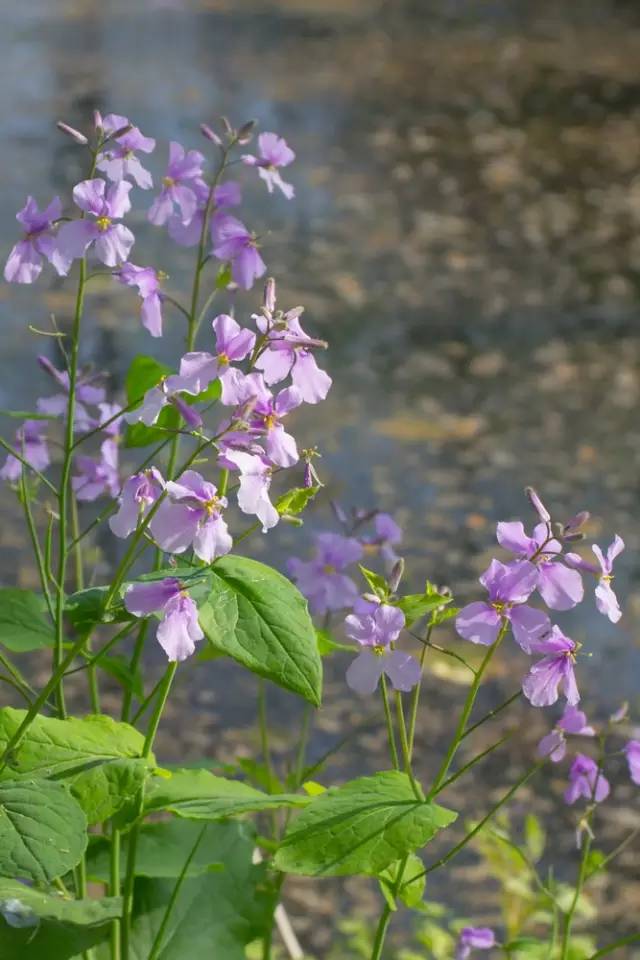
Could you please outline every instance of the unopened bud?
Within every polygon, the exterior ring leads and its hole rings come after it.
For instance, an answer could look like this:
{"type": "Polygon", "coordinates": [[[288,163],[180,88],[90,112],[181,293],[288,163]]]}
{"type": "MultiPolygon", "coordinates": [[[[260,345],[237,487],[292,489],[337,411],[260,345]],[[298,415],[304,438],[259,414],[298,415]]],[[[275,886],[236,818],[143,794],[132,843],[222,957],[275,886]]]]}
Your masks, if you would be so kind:
{"type": "Polygon", "coordinates": [[[241,126],[236,135],[237,142],[242,145],[248,144],[251,140],[253,136],[253,131],[256,124],[256,120],[251,120],[241,126]]]}
{"type": "Polygon", "coordinates": [[[579,530],[590,518],[590,513],[587,511],[581,511],[568,521],[564,525],[565,534],[569,533],[573,533],[579,530]]]}
{"type": "Polygon", "coordinates": [[[88,141],[87,137],[79,131],[62,121],[58,121],[56,125],[59,130],[69,136],[81,145],[86,145],[88,141]]]}
{"type": "Polygon", "coordinates": [[[201,122],[200,126],[200,130],[204,137],[219,146],[223,145],[221,139],[209,125],[201,122]]]}
{"type": "Polygon", "coordinates": [[[349,522],[348,518],[345,512],[341,506],[335,501],[331,499],[330,504],[333,512],[338,522],[343,526],[347,526],[349,522]]]}
{"type": "Polygon", "coordinates": [[[363,599],[369,602],[378,603],[380,599],[377,595],[369,592],[362,594],[363,599]]]}
{"type": "Polygon", "coordinates": [[[93,117],[94,127],[97,132],[103,132],[103,119],[100,111],[96,109],[93,113],[93,117]]]}
{"type": "Polygon", "coordinates": [[[276,310],[276,280],[270,276],[265,283],[263,299],[263,305],[265,309],[272,313],[276,310]]]}
{"type": "Polygon", "coordinates": [[[225,134],[231,137],[235,134],[234,130],[226,116],[221,116],[220,120],[224,129],[225,134]]]}
{"type": "Polygon", "coordinates": [[[404,574],[405,562],[403,558],[399,558],[394,565],[388,582],[391,593],[396,593],[404,574]]]}
{"type": "Polygon", "coordinates": [[[585,539],[585,534],[580,532],[572,533],[567,534],[565,533],[563,538],[565,542],[575,542],[580,541],[585,539]]]}
{"type": "Polygon", "coordinates": [[[551,518],[550,514],[542,502],[536,491],[531,487],[525,487],[525,493],[534,509],[542,522],[550,522],[551,518]]]}
{"type": "Polygon", "coordinates": [[[620,708],[611,715],[609,719],[611,724],[615,724],[623,722],[627,718],[628,714],[629,707],[628,702],[624,701],[620,708]]]}
{"type": "Polygon", "coordinates": [[[129,123],[118,129],[110,135],[110,139],[118,139],[123,136],[129,132],[133,129],[133,124],[129,123]]]}
{"type": "Polygon", "coordinates": [[[564,526],[560,523],[554,521],[551,525],[551,529],[554,537],[558,538],[562,538],[564,535],[564,526]]]}

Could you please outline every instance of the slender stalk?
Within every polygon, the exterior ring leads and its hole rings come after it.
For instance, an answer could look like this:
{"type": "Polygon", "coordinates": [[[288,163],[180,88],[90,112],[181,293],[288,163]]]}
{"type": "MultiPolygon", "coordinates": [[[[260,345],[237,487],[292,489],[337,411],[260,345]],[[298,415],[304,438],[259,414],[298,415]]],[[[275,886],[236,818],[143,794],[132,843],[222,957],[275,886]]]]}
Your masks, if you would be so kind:
{"type": "MultiPolygon", "coordinates": [[[[145,619],[140,625],[134,647],[129,666],[130,677],[132,682],[136,674],[142,655],[149,626],[149,621],[145,619]]],[[[131,686],[124,691],[121,713],[121,721],[128,722],[130,717],[133,694],[131,686]]]]}
{"type": "Polygon", "coordinates": [[[433,796],[436,796],[454,782],[477,763],[502,745],[512,736],[514,731],[511,731],[484,750],[475,756],[458,770],[444,781],[433,796]]]}
{"type": "Polygon", "coordinates": [[[396,699],[396,707],[399,733],[404,766],[405,771],[410,780],[412,788],[417,800],[423,802],[423,793],[413,773],[405,718],[403,706],[402,695],[400,691],[396,691],[395,695],[396,699]]]}
{"type": "Polygon", "coordinates": [[[20,478],[20,496],[33,549],[42,589],[47,608],[52,620],[55,619],[55,612],[50,593],[46,566],[31,508],[30,498],[26,481],[26,472],[23,465],[20,478]]]}
{"type": "Polygon", "coordinates": [[[156,960],[161,949],[165,932],[179,894],[191,863],[201,843],[208,826],[206,822],[199,832],[195,842],[192,847],[180,873],[177,879],[167,905],[161,922],[149,953],[148,960],[156,960]]]}
{"type": "Polygon", "coordinates": [[[30,702],[32,697],[36,695],[34,690],[24,677],[20,671],[0,649],[0,664],[6,669],[13,681],[16,689],[20,690],[25,698],[30,702]]]}
{"type": "Polygon", "coordinates": [[[36,469],[16,450],[9,444],[4,439],[0,438],[0,447],[4,449],[8,454],[14,457],[25,467],[34,473],[38,478],[53,494],[57,495],[57,491],[54,485],[41,472],[36,469]]]}
{"type": "Polygon", "coordinates": [[[611,943],[600,949],[589,957],[588,960],[599,960],[599,958],[606,956],[623,946],[640,941],[640,933],[634,933],[621,938],[611,943]]]}
{"type": "Polygon", "coordinates": [[[586,880],[588,880],[597,873],[606,868],[606,866],[630,845],[640,832],[640,826],[633,829],[627,837],[622,841],[601,861],[587,874],[586,880]]]}
{"type": "Polygon", "coordinates": [[[396,743],[392,717],[390,708],[386,678],[383,673],[381,680],[381,691],[387,729],[392,765],[396,770],[400,770],[400,763],[396,743]]]}
{"type": "Polygon", "coordinates": [[[419,680],[412,692],[411,702],[408,741],[409,753],[412,757],[417,723],[418,709],[423,679],[423,669],[427,651],[431,638],[433,629],[430,625],[426,634],[424,645],[421,650],[419,662],[421,671],[419,680]]]}
{"type": "Polygon", "coordinates": [[[565,918],[560,955],[561,960],[567,960],[569,955],[569,951],[573,921],[575,913],[586,877],[588,859],[591,847],[591,837],[588,833],[583,844],[578,877],[573,897],[565,918]]]}
{"type": "MultiPolygon", "coordinates": [[[[85,585],[84,568],[82,548],[82,543],[79,537],[79,518],[77,498],[72,492],[70,499],[72,535],[74,539],[73,551],[75,570],[75,585],[77,590],[83,590],[85,585]]],[[[97,673],[95,662],[91,657],[92,650],[90,634],[87,638],[86,650],[90,657],[87,667],[87,677],[91,709],[94,714],[99,714],[101,710],[97,673]]]]}
{"type": "MultiPolygon", "coordinates": [[[[111,836],[110,865],[110,877],[109,892],[110,896],[116,897],[120,896],[120,863],[121,841],[120,831],[114,827],[111,836]]],[[[111,926],[110,941],[110,960],[120,960],[121,956],[120,943],[121,929],[120,931],[121,922],[119,918],[114,920],[111,926]]]]}
{"type": "MultiPolygon", "coordinates": [[[[127,863],[123,891],[123,905],[121,929],[121,954],[122,960],[129,960],[130,952],[131,916],[132,912],[135,879],[135,864],[141,824],[141,818],[144,807],[144,787],[140,792],[138,804],[138,817],[130,832],[127,856],[127,863]]],[[[151,754],[161,717],[174,679],[178,664],[174,661],[169,663],[165,673],[157,702],[146,734],[141,757],[147,759],[151,754]]]]}
{"type": "Polygon", "coordinates": [[[505,709],[521,697],[523,691],[519,690],[498,706],[494,708],[473,724],[467,728],[463,734],[462,739],[464,739],[486,722],[494,718],[505,709]]]}
{"type": "MultiPolygon", "coordinates": [[[[264,764],[267,774],[269,786],[268,789],[270,794],[274,792],[274,775],[269,742],[269,734],[267,716],[266,687],[266,682],[263,678],[259,678],[258,685],[258,719],[261,749],[264,764]]],[[[278,841],[279,828],[277,811],[275,809],[270,812],[270,816],[272,827],[273,839],[278,841]]]]}
{"type": "Polygon", "coordinates": [[[371,956],[371,960],[380,960],[392,912],[390,907],[385,901],[385,904],[377,926],[373,948],[371,956]]]}
{"type": "Polygon", "coordinates": [[[432,787],[427,799],[431,799],[439,789],[441,785],[446,779],[449,769],[464,735],[468,720],[473,708],[482,679],[491,660],[498,649],[506,633],[509,621],[505,619],[494,643],[488,649],[477,671],[473,682],[470,688],[453,737],[446,755],[436,776],[432,787]]]}

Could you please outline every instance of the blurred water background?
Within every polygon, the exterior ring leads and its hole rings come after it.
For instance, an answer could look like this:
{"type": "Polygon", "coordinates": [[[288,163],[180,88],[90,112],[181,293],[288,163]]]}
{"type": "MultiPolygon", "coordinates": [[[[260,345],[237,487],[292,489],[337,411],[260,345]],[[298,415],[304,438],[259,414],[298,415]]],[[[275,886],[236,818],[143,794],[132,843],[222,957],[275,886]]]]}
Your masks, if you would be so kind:
{"type": "MultiPolygon", "coordinates": [[[[247,189],[253,225],[265,231],[265,260],[278,281],[281,305],[305,304],[308,328],[332,344],[324,363],[335,380],[329,400],[296,416],[296,432],[303,446],[319,445],[326,491],[301,531],[283,528],[265,542],[258,535],[247,549],[276,563],[308,550],[312,532],[332,524],[328,500],[391,511],[407,531],[403,548],[414,587],[424,579],[455,584],[460,601],[476,598],[478,575],[492,554],[495,521],[529,513],[521,489],[533,483],[561,517],[588,507],[596,512],[590,530],[603,543],[617,530],[628,544],[615,582],[624,601],[625,617],[615,629],[588,602],[563,620],[591,657],[580,666],[583,697],[595,719],[605,717],[625,699],[638,706],[640,686],[638,559],[640,200],[640,9],[622,0],[560,2],[433,0],[147,0],[33,0],[5,6],[1,36],[0,128],[4,157],[0,199],[0,243],[7,252],[16,235],[15,212],[29,192],[43,202],[54,192],[65,193],[83,174],[80,149],[54,129],[56,118],[86,129],[93,107],[128,115],[148,135],[202,149],[197,123],[225,113],[238,123],[250,117],[287,137],[297,151],[295,204],[269,197],[258,182],[247,189]]],[[[167,757],[230,757],[252,750],[252,686],[233,665],[215,662],[184,675],[162,747],[167,757]]],[[[28,333],[27,324],[44,327],[50,311],[66,324],[74,295],[49,275],[34,288],[0,287],[3,371],[0,406],[28,410],[48,387],[33,356],[52,347],[28,333]]],[[[163,341],[152,341],[138,323],[136,299],[128,290],[104,286],[89,300],[84,360],[108,369],[116,393],[136,351],[174,362],[184,332],[175,321],[163,341]]],[[[343,660],[329,667],[326,700],[310,749],[318,754],[359,722],[365,709],[345,694],[343,660]]],[[[426,777],[448,725],[451,698],[462,696],[455,678],[440,665],[426,685],[432,707],[418,742],[419,767],[426,777]]],[[[2,495],[0,572],[6,584],[36,585],[10,493],[2,495]]],[[[639,902],[637,873],[623,861],[615,895],[608,896],[607,924],[622,931],[639,902]]],[[[294,890],[292,910],[321,953],[328,946],[314,919],[336,907],[305,884],[294,890]]],[[[534,740],[524,737],[508,749],[508,761],[488,762],[477,775],[488,797],[498,796],[506,765],[518,770],[530,763],[534,740]]],[[[559,846],[573,862],[571,820],[559,801],[564,773],[550,772],[540,811],[557,818],[559,846]]],[[[379,766],[382,732],[374,726],[348,747],[341,762],[347,772],[379,766]]],[[[147,198],[138,193],[139,256],[133,260],[166,267],[167,238],[144,225],[147,198]]],[[[516,688],[525,663],[514,656],[487,686],[485,707],[516,688]]],[[[622,778],[617,793],[627,812],[604,814],[612,837],[637,820],[637,799],[622,778]]],[[[271,704],[282,747],[299,704],[275,691],[271,704]]],[[[94,561],[103,580],[118,549],[105,529],[94,561]]],[[[169,270],[175,290],[187,287],[190,253],[181,251],[169,270]]],[[[442,888],[435,874],[430,889],[470,913],[468,891],[442,888]]],[[[346,884],[365,916],[375,908],[362,883],[346,884]]],[[[519,719],[537,735],[547,721],[523,708],[519,719]]],[[[477,909],[492,910],[492,893],[480,884],[473,896],[477,909]]],[[[258,301],[258,290],[237,302],[238,318],[247,317],[258,301]]],[[[482,813],[463,788],[456,801],[482,813]]],[[[4,420],[4,437],[16,426],[4,420]]]]}

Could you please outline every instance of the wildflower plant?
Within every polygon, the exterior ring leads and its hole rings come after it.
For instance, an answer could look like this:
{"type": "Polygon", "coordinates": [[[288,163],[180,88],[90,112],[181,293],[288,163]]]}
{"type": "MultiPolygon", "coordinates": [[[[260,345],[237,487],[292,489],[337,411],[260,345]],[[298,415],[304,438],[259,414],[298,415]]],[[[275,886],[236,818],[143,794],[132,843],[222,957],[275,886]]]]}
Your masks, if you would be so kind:
{"type": "MultiPolygon", "coordinates": [[[[323,402],[332,384],[321,358],[328,344],[302,318],[303,307],[281,307],[260,238],[236,175],[262,182],[275,203],[293,199],[294,187],[280,175],[296,157],[277,133],[261,132],[252,151],[254,123],[202,125],[203,149],[170,142],[154,183],[156,141],[120,114],[96,115],[89,134],[58,124],[86,155],[86,173],[69,200],[28,198],[17,218],[24,232],[8,254],[4,274],[8,283],[36,283],[46,269],[76,284],[75,308],[68,333],[54,319],[50,335],[57,356],[37,359],[55,385],[2,446],[8,454],[0,475],[22,510],[39,577],[40,591],[0,590],[0,677],[23,700],[22,708],[0,707],[0,956],[5,960],[201,960],[239,960],[257,945],[261,958],[303,957],[293,927],[279,902],[288,877],[368,876],[380,889],[380,918],[364,939],[366,956],[381,960],[392,917],[401,906],[424,912],[425,879],[487,833],[510,799],[544,767],[567,763],[565,799],[576,815],[580,867],[570,894],[534,873],[550,923],[534,918],[527,956],[582,957],[573,926],[586,885],[619,851],[593,858],[597,810],[613,792],[606,774],[612,753],[624,756],[632,783],[640,783],[640,740],[625,736],[613,752],[610,745],[629,724],[624,710],[602,725],[589,720],[580,702],[581,646],[555,620],[584,600],[584,576],[594,576],[596,609],[616,623],[623,614],[612,586],[614,561],[625,547],[618,535],[606,552],[594,545],[595,564],[576,551],[588,514],[558,524],[534,490],[528,493],[538,521],[529,535],[520,521],[498,523],[497,542],[509,555],[494,559],[479,580],[487,596],[455,608],[451,590],[429,583],[419,593],[403,593],[402,530],[388,513],[334,508],[339,530],[318,532],[311,559],[290,558],[286,575],[241,553],[243,542],[299,517],[322,491],[310,438],[298,436],[300,407],[323,402]],[[257,676],[262,762],[221,767],[213,756],[198,767],[164,766],[153,750],[177,671],[223,655],[257,676]],[[307,763],[311,714],[322,702],[323,657],[343,657],[348,688],[379,705],[389,744],[388,768],[339,784],[319,783],[324,762],[307,763]],[[522,697],[532,709],[564,705],[531,755],[531,765],[491,807],[478,798],[480,820],[465,826],[447,799],[448,788],[505,741],[467,756],[474,732],[522,697]],[[147,354],[132,359],[122,396],[104,372],[82,367],[82,346],[91,324],[88,308],[95,278],[127,288],[152,343],[176,322],[184,327],[184,352],[169,368],[147,354]],[[431,744],[428,723],[419,722],[421,688],[433,651],[460,662],[472,678],[446,744],[431,744]],[[171,289],[168,266],[146,265],[127,218],[140,202],[151,225],[194,254],[189,298],[171,289]],[[296,760],[287,774],[274,768],[266,715],[266,684],[273,683],[306,701],[304,727],[292,747],[296,760]],[[509,633],[515,657],[529,657],[517,694],[482,718],[474,715],[478,690],[509,633]],[[105,584],[90,579],[86,548],[97,530],[112,538],[120,557],[105,584]],[[34,689],[18,659],[30,650],[51,661],[49,679],[34,689]],[[68,715],[68,677],[85,675],[89,714],[68,715]],[[414,748],[429,743],[441,760],[424,785],[415,773],[414,748]],[[156,643],[167,659],[163,677],[152,687],[143,669],[149,646],[156,643]],[[116,717],[103,710],[105,680],[122,688],[116,717]],[[441,833],[440,851],[432,856],[428,846],[441,833]]],[[[468,917],[446,941],[449,956],[467,958],[477,951],[518,956],[520,931],[507,921],[499,930],[468,917]]],[[[635,935],[598,951],[600,958],[635,935]]]]}

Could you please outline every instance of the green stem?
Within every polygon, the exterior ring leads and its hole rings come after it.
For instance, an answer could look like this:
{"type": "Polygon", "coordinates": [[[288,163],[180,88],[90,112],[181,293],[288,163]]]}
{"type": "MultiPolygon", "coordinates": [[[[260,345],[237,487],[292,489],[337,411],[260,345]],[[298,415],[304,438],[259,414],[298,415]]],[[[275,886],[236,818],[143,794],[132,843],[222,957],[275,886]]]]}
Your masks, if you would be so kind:
{"type": "MultiPolygon", "coordinates": [[[[122,960],[129,960],[130,952],[131,917],[132,913],[135,878],[135,864],[143,811],[144,807],[144,787],[140,792],[138,803],[138,815],[129,835],[126,872],[123,888],[123,904],[121,930],[121,952],[122,960]]],[[[151,754],[161,717],[174,679],[178,664],[174,661],[169,663],[163,679],[163,683],[159,695],[145,738],[142,753],[142,758],[147,759],[151,754]]]]}
{"type": "Polygon", "coordinates": [[[2,438],[0,438],[0,448],[4,449],[8,454],[14,457],[25,467],[32,471],[45,486],[55,495],[57,495],[57,491],[54,485],[39,471],[33,468],[33,466],[26,460],[24,456],[2,438]]]}
{"type": "Polygon", "coordinates": [[[208,824],[205,824],[200,830],[180,873],[177,879],[167,905],[161,922],[149,953],[148,960],[156,960],[161,949],[164,935],[176,902],[190,865],[201,843],[207,828],[208,824]]]}
{"type": "Polygon", "coordinates": [[[400,771],[400,766],[393,725],[393,722],[390,708],[386,678],[384,673],[381,678],[381,691],[387,729],[391,757],[393,768],[400,771]]]}
{"type": "Polygon", "coordinates": [[[272,960],[272,948],[275,916],[275,912],[280,898],[282,887],[286,878],[285,873],[279,873],[274,882],[274,907],[270,923],[267,923],[262,943],[262,960],[272,960]]]}
{"type": "MultiPolygon", "coordinates": [[[[84,568],[82,548],[82,543],[79,537],[79,520],[77,497],[72,493],[70,498],[71,504],[72,535],[74,542],[73,552],[75,567],[75,584],[78,591],[83,590],[85,585],[84,568]]],[[[87,668],[87,677],[91,709],[93,713],[97,715],[101,712],[97,672],[94,661],[90,659],[87,668]]],[[[90,658],[92,654],[91,637],[87,637],[87,652],[90,658]]]]}
{"type": "Polygon", "coordinates": [[[413,791],[418,801],[423,803],[424,795],[413,773],[409,744],[403,706],[402,695],[400,691],[396,691],[395,695],[396,699],[396,707],[399,733],[404,766],[405,771],[410,780],[413,791]]]}
{"type": "Polygon", "coordinates": [[[433,628],[429,626],[426,635],[424,644],[421,650],[419,663],[421,671],[419,680],[412,692],[410,714],[409,730],[408,739],[409,755],[412,756],[413,752],[417,722],[418,709],[423,679],[423,669],[427,651],[431,638],[433,628]]]}
{"type": "MultiPolygon", "coordinates": [[[[114,827],[111,836],[110,869],[110,876],[109,895],[115,897],[119,897],[121,888],[120,877],[120,863],[121,841],[120,831],[114,827]]],[[[110,939],[111,953],[110,960],[120,960],[121,954],[120,946],[121,928],[121,922],[119,918],[113,921],[111,928],[111,935],[110,939]]]]}
{"type": "Polygon", "coordinates": [[[571,934],[574,916],[582,890],[585,881],[588,859],[591,847],[591,836],[587,834],[583,846],[578,877],[573,897],[565,918],[560,956],[561,960],[568,960],[571,934]]]}
{"type": "Polygon", "coordinates": [[[371,960],[380,960],[392,912],[389,905],[386,902],[379,920],[371,956],[371,960]]]}
{"type": "Polygon", "coordinates": [[[512,736],[514,731],[511,731],[480,753],[476,755],[442,783],[438,789],[433,795],[435,797],[486,756],[498,748],[503,744],[512,736]]]}
{"type": "Polygon", "coordinates": [[[503,640],[509,625],[509,621],[505,619],[494,643],[488,649],[475,675],[474,680],[470,688],[453,737],[446,755],[437,774],[427,799],[431,799],[439,789],[441,785],[446,779],[449,769],[464,735],[468,720],[473,708],[481,682],[488,666],[503,640]]]}
{"type": "MultiPolygon", "coordinates": [[[[264,764],[267,774],[269,786],[269,793],[274,793],[274,775],[269,742],[269,734],[267,716],[266,687],[266,682],[263,678],[259,678],[258,685],[258,719],[261,750],[264,764]]],[[[273,809],[270,813],[273,837],[277,842],[279,834],[279,826],[277,810],[273,809]]]]}
{"type": "Polygon", "coordinates": [[[31,504],[26,479],[26,472],[23,466],[20,478],[20,496],[38,570],[40,581],[48,611],[52,619],[55,620],[55,612],[50,593],[46,566],[31,508],[31,504]]]}
{"type": "Polygon", "coordinates": [[[612,942],[599,950],[591,956],[588,960],[597,960],[613,952],[623,946],[640,941],[640,933],[634,933],[612,942]]]}
{"type": "MultiPolygon", "coordinates": [[[[145,619],[140,625],[134,647],[129,666],[130,680],[131,678],[132,684],[136,674],[140,663],[149,626],[149,621],[145,619]]],[[[121,721],[128,722],[130,718],[133,694],[131,685],[124,693],[121,714],[121,721]]]]}
{"type": "Polygon", "coordinates": [[[519,690],[498,706],[494,708],[465,730],[462,739],[464,739],[485,723],[496,717],[500,713],[521,697],[523,691],[519,690]]]}

